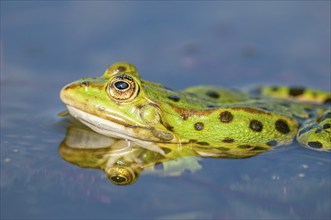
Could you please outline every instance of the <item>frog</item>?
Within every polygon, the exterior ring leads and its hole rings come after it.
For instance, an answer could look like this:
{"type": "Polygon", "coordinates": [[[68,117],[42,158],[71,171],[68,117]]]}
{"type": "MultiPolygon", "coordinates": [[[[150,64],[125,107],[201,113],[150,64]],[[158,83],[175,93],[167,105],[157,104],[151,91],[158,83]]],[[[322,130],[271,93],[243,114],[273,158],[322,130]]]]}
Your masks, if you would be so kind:
{"type": "Polygon", "coordinates": [[[210,148],[222,153],[228,152],[235,157],[258,154],[283,145],[288,145],[295,141],[305,147],[313,150],[327,152],[331,152],[331,92],[295,86],[260,86],[247,90],[232,89],[223,87],[203,85],[190,87],[180,91],[176,91],[161,84],[142,79],[134,65],[126,62],[117,62],[108,67],[102,76],[93,78],[89,77],[80,79],[64,86],[60,92],[60,98],[67,108],[68,113],[96,132],[107,136],[129,140],[143,146],[151,145],[151,143],[196,149],[201,154],[210,154],[210,148]]]}

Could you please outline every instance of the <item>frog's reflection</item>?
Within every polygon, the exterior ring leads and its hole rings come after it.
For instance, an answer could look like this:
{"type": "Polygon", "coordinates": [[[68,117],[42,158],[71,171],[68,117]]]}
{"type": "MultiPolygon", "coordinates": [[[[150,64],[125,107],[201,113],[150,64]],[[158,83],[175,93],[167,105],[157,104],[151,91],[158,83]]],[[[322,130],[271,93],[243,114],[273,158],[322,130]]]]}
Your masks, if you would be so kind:
{"type": "Polygon", "coordinates": [[[147,146],[122,139],[118,139],[104,136],[93,131],[88,128],[81,125],[74,125],[67,128],[66,136],[59,147],[59,153],[64,160],[84,168],[94,168],[103,170],[110,181],[117,185],[126,185],[134,183],[138,178],[142,170],[146,173],[151,173],[163,175],[178,175],[188,170],[192,172],[202,169],[199,163],[199,157],[234,158],[243,158],[252,156],[262,152],[258,150],[250,151],[246,151],[246,153],[232,152],[228,152],[221,148],[200,148],[193,146],[182,146],[174,144],[151,143],[147,146]],[[156,169],[158,165],[162,165],[163,169],[156,169]]]}

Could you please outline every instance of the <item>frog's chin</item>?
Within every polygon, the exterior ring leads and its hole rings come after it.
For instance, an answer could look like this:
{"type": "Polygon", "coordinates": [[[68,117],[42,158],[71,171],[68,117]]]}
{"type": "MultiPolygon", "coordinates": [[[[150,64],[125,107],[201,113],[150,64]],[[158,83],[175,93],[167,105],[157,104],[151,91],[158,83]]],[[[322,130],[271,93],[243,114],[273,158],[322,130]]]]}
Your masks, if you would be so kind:
{"type": "Polygon", "coordinates": [[[130,129],[124,126],[105,119],[99,117],[81,110],[72,106],[68,105],[67,108],[70,114],[75,118],[96,132],[110,137],[119,138],[133,141],[144,146],[150,145],[152,141],[138,139],[134,137],[134,132],[130,129]]]}

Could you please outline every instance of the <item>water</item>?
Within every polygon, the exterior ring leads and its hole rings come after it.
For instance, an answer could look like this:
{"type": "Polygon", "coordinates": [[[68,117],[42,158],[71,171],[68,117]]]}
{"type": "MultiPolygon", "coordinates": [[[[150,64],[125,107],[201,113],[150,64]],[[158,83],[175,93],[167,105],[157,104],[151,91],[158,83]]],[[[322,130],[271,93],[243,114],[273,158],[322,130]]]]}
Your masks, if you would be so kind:
{"type": "Polygon", "coordinates": [[[64,84],[85,76],[100,76],[106,67],[114,62],[124,60],[135,64],[143,78],[161,83],[175,89],[179,89],[198,84],[214,84],[232,87],[240,87],[253,84],[276,83],[303,85],[323,89],[330,89],[330,3],[322,1],[316,2],[195,2],[89,2],[73,1],[67,2],[1,1],[1,214],[1,219],[77,219],[166,218],[189,219],[214,218],[220,219],[259,218],[296,219],[303,218],[330,219],[331,195],[331,161],[330,154],[315,152],[293,145],[279,148],[255,157],[240,160],[224,159],[203,159],[198,162],[202,168],[193,172],[187,170],[180,176],[164,176],[143,171],[135,183],[128,186],[116,186],[107,179],[103,171],[97,169],[81,168],[62,159],[59,154],[59,147],[71,122],[56,115],[65,108],[58,98],[59,90],[64,84]]]}

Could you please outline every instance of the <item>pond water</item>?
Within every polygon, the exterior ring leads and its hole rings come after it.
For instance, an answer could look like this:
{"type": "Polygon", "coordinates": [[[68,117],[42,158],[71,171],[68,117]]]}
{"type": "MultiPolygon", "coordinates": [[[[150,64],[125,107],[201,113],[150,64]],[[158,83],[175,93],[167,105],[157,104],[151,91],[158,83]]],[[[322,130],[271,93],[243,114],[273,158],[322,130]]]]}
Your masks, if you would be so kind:
{"type": "Polygon", "coordinates": [[[158,172],[148,169],[142,170],[137,181],[129,186],[113,185],[103,171],[91,165],[82,168],[64,156],[61,146],[73,121],[57,116],[65,107],[59,99],[59,92],[62,86],[76,79],[101,75],[108,65],[118,61],[128,61],[135,64],[144,79],[159,82],[176,90],[199,84],[210,84],[241,88],[245,86],[268,84],[302,85],[330,91],[330,2],[325,1],[235,2],[157,2],[57,1],[1,1],[1,215],[1,219],[146,219],[200,219],[204,218],[227,219],[298,219],[302,218],[329,219],[331,214],[331,155],[306,149],[295,143],[246,159],[193,158],[197,169],[183,169],[181,175],[168,175],[159,168],[158,172]]]}

